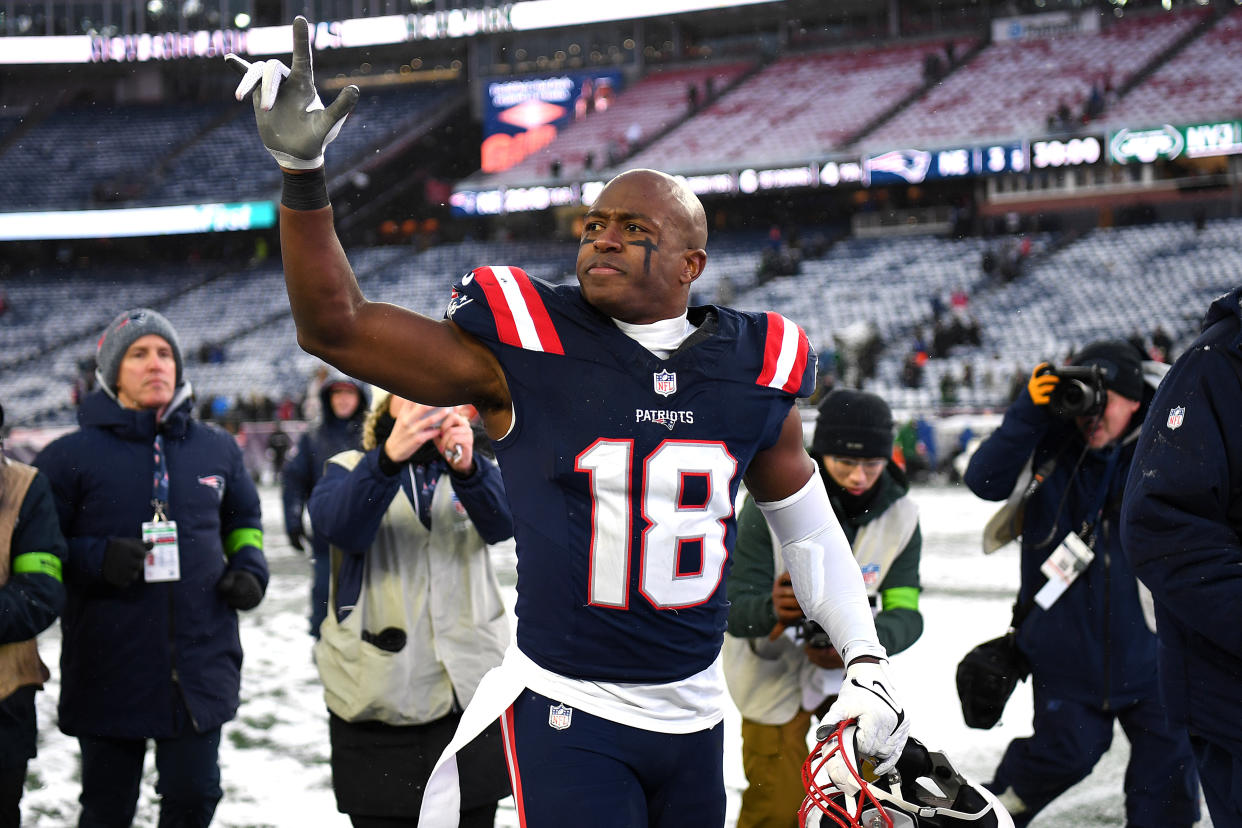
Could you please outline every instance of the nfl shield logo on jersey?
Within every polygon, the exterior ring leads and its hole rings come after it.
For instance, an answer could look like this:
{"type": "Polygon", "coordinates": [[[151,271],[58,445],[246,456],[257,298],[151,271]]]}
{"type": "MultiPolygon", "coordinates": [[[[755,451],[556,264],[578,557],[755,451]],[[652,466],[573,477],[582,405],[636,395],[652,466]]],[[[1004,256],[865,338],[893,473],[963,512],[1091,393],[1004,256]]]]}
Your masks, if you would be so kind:
{"type": "Polygon", "coordinates": [[[1185,406],[1178,406],[1170,409],[1167,421],[1167,427],[1172,430],[1179,428],[1182,424],[1184,419],[1185,410],[1185,406]]]}
{"type": "Polygon", "coordinates": [[[665,397],[668,397],[675,393],[677,389],[676,373],[665,371],[659,371],[654,374],[654,388],[655,392],[665,397]]]}
{"type": "Polygon", "coordinates": [[[562,704],[550,705],[549,712],[549,724],[553,729],[560,730],[564,730],[570,728],[573,710],[572,708],[562,704]]]}

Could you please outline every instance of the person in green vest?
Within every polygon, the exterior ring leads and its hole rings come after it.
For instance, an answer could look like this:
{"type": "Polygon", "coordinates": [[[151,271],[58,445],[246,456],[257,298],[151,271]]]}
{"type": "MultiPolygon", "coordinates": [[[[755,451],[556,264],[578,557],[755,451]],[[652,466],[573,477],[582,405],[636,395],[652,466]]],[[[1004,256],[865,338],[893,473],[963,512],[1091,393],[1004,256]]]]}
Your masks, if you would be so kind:
{"type": "MultiPolygon", "coordinates": [[[[723,657],[728,689],[742,716],[743,764],[749,784],[743,793],[737,828],[796,828],[798,809],[805,795],[800,770],[808,752],[807,735],[813,721],[835,700],[843,675],[841,658],[822,629],[805,618],[762,513],[748,496],[740,509],[737,542],[728,584],[730,607],[723,657]]],[[[893,460],[893,419],[889,406],[876,394],[839,388],[822,399],[810,451],[820,470],[834,511],[859,564],[875,616],[877,637],[890,656],[911,646],[922,634],[923,620],[919,610],[921,538],[918,515],[904,472],[893,460]]]]}

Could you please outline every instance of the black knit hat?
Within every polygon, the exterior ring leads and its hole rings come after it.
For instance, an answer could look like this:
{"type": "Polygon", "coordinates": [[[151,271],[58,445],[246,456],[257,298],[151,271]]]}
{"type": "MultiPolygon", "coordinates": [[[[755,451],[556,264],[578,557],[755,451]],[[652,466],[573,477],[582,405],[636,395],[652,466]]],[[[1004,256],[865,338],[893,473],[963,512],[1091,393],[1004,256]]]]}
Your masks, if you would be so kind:
{"type": "Polygon", "coordinates": [[[819,414],[810,450],[817,457],[826,455],[867,458],[889,457],[892,452],[893,438],[893,420],[890,408],[882,398],[872,393],[850,389],[837,389],[828,394],[818,407],[819,414]]]}
{"type": "Polygon", "coordinates": [[[1105,340],[1091,343],[1084,347],[1073,359],[1073,364],[1081,366],[1097,366],[1103,371],[1105,387],[1129,399],[1139,401],[1143,400],[1144,382],[1142,368],[1143,355],[1134,344],[1123,340],[1105,340]]]}

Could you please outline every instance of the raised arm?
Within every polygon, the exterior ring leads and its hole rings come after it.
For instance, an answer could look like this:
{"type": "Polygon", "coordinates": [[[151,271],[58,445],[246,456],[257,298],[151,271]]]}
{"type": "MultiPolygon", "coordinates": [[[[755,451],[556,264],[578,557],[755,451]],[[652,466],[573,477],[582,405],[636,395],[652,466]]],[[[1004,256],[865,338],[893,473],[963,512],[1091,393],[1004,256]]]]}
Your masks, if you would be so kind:
{"type": "Polygon", "coordinates": [[[331,206],[308,211],[292,209],[282,204],[280,211],[280,233],[285,279],[300,346],[352,377],[371,382],[402,397],[433,405],[474,404],[483,415],[492,436],[501,436],[508,426],[509,400],[507,384],[496,358],[480,343],[450,320],[434,320],[393,304],[368,301],[362,293],[335,232],[331,206]],[[496,418],[505,419],[497,431],[496,418]]]}
{"type": "Polygon", "coordinates": [[[280,234],[285,279],[300,346],[350,376],[369,381],[403,397],[441,406],[469,402],[477,406],[493,436],[507,430],[510,414],[508,388],[498,362],[488,350],[450,321],[437,321],[391,304],[368,301],[363,295],[334,228],[333,213],[328,201],[322,156],[358,100],[359,90],[348,85],[326,109],[315,90],[307,19],[299,16],[293,22],[292,69],[275,59],[250,63],[235,55],[225,56],[229,65],[243,76],[235,94],[239,100],[252,96],[260,138],[281,167],[285,178],[280,215],[280,234]]]}

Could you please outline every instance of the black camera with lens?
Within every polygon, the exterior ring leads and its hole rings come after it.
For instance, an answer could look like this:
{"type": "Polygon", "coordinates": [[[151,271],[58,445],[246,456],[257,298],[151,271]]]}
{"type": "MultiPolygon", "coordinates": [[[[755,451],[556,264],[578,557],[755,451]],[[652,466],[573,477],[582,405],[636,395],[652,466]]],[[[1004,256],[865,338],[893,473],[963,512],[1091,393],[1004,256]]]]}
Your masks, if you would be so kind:
{"type": "Polygon", "coordinates": [[[808,647],[819,649],[826,649],[833,646],[829,636],[819,624],[809,619],[803,618],[798,623],[797,637],[805,642],[808,647]]]}
{"type": "Polygon", "coordinates": [[[1107,402],[1107,393],[1102,369],[1097,366],[1068,366],[1050,371],[1060,379],[1052,392],[1048,403],[1050,412],[1055,416],[1064,419],[1072,419],[1083,416],[1095,416],[1103,411],[1107,402]]]}

